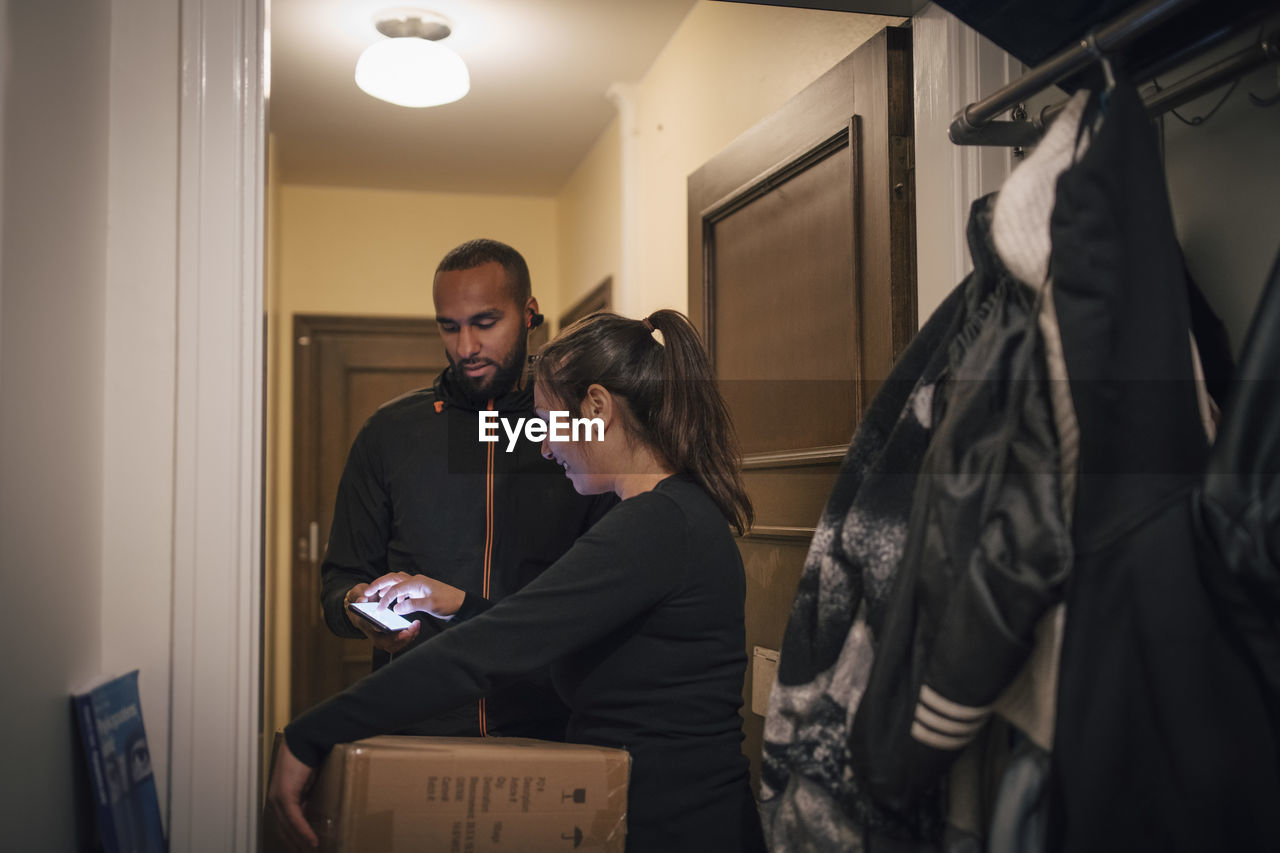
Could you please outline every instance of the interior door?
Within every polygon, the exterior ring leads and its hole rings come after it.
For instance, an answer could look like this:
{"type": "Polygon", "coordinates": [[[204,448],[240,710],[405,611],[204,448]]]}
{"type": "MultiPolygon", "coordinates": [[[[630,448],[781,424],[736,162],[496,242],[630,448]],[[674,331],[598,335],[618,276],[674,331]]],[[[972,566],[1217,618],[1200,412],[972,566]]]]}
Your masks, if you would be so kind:
{"type": "Polygon", "coordinates": [[[612,310],[612,276],[608,276],[598,285],[580,299],[561,315],[558,322],[557,329],[562,330],[578,320],[596,312],[612,310]]]}
{"type": "Polygon", "coordinates": [[[779,646],[810,539],[862,410],[916,329],[911,52],[910,29],[890,28],[882,31],[689,177],[690,315],[704,336],[743,445],[745,479],[756,509],[756,525],[739,543],[747,573],[747,652],[752,662],[744,689],[745,749],[757,780],[765,708],[779,646]]]}
{"type": "Polygon", "coordinates": [[[448,362],[433,318],[382,318],[298,315],[294,325],[294,384],[293,542],[291,646],[291,717],[349,685],[370,671],[370,642],[345,639],[333,635],[324,623],[320,602],[320,564],[332,517],[337,488],[350,446],[363,423],[381,404],[411,390],[428,386],[448,362]]]}

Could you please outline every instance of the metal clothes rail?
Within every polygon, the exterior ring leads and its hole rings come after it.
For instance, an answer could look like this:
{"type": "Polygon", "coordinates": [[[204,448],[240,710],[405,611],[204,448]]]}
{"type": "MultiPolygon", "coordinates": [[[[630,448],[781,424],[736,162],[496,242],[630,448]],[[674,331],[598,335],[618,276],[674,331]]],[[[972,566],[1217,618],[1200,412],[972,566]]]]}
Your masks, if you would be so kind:
{"type": "MultiPolygon", "coordinates": [[[[1202,0],[1154,0],[1133,9],[1104,26],[1092,32],[996,92],[961,109],[947,131],[952,142],[959,145],[1034,146],[1045,125],[1062,109],[1063,104],[1051,105],[1032,118],[997,122],[996,117],[1050,86],[1080,72],[1095,62],[1106,62],[1108,56],[1120,54],[1133,41],[1197,5],[1202,0]]],[[[1148,96],[1144,102],[1153,116],[1175,108],[1270,61],[1280,61],[1280,32],[1272,32],[1255,44],[1175,84],[1148,96]]],[[[1137,80],[1148,80],[1238,34],[1239,28],[1229,23],[1203,35],[1157,63],[1132,76],[1137,80]]]]}

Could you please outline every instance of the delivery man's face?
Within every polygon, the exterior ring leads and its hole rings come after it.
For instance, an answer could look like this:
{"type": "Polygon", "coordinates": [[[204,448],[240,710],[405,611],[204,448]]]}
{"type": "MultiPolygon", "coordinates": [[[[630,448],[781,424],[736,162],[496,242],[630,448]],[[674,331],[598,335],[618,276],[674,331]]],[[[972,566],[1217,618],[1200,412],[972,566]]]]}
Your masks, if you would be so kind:
{"type": "Polygon", "coordinates": [[[512,390],[522,377],[527,353],[527,318],[537,310],[537,301],[531,298],[526,306],[517,305],[503,268],[498,262],[490,262],[471,269],[439,272],[435,276],[433,292],[437,322],[447,355],[461,390],[473,403],[481,405],[512,390]]]}

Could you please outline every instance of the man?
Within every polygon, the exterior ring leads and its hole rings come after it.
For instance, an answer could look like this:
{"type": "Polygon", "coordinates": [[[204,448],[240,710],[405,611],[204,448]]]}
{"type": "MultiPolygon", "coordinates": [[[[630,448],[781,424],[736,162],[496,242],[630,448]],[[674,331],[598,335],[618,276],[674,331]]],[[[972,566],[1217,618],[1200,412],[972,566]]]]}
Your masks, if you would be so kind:
{"type": "MultiPolygon", "coordinates": [[[[413,626],[398,633],[381,633],[350,612],[350,604],[366,600],[367,584],[391,572],[425,575],[464,592],[463,612],[517,591],[558,558],[613,502],[579,496],[555,464],[541,457],[538,444],[523,439],[508,453],[506,444],[479,441],[479,410],[496,410],[503,419],[533,418],[532,386],[525,381],[528,333],[542,320],[524,259],[510,245],[483,239],[466,242],[447,253],[436,270],[433,289],[437,323],[449,363],[432,387],[409,393],[382,406],[363,426],[352,446],[340,485],[322,573],[322,604],[329,629],[344,637],[366,636],[373,642],[375,670],[400,652],[445,630],[450,622],[420,612],[413,626]]],[[[543,673],[502,687],[481,703],[421,722],[410,733],[453,736],[500,735],[563,739],[566,713],[543,673]]]]}

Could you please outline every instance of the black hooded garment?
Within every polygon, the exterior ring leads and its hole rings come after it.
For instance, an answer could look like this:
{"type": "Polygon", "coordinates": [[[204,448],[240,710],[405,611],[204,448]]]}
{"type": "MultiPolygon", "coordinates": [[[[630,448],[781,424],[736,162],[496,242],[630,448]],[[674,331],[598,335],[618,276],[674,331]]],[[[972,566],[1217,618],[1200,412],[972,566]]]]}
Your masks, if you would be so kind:
{"type": "Polygon", "coordinates": [[[1066,587],[1067,618],[1062,650],[1051,780],[1053,805],[1048,836],[1052,850],[1092,851],[1280,850],[1280,790],[1275,745],[1260,685],[1217,614],[1201,578],[1190,495],[1203,476],[1208,454],[1193,375],[1187,278],[1176,240],[1153,128],[1132,85],[1123,84],[1110,93],[1101,129],[1080,162],[1060,177],[1051,225],[1054,295],[1080,434],[1080,470],[1073,534],[1076,561],[1066,587]]]}
{"type": "MultiPolygon", "coordinates": [[[[322,602],[326,623],[339,637],[364,637],[346,617],[343,600],[350,587],[396,571],[426,575],[466,591],[465,612],[518,591],[560,557],[617,499],[613,496],[579,496],[558,465],[541,457],[539,445],[521,437],[510,453],[501,427],[499,443],[479,442],[479,410],[457,390],[449,367],[428,387],[383,404],[364,424],[353,443],[339,487],[326,553],[322,565],[322,602]]],[[[483,702],[455,708],[409,723],[402,733],[447,736],[503,735],[562,740],[567,713],[543,672],[509,681],[483,702]]],[[[492,405],[502,418],[534,417],[532,385],[499,397],[492,405]]],[[[412,615],[422,623],[418,643],[441,633],[452,623],[423,614],[412,615]]],[[[374,649],[374,670],[386,664],[390,656],[374,649]]]]}

